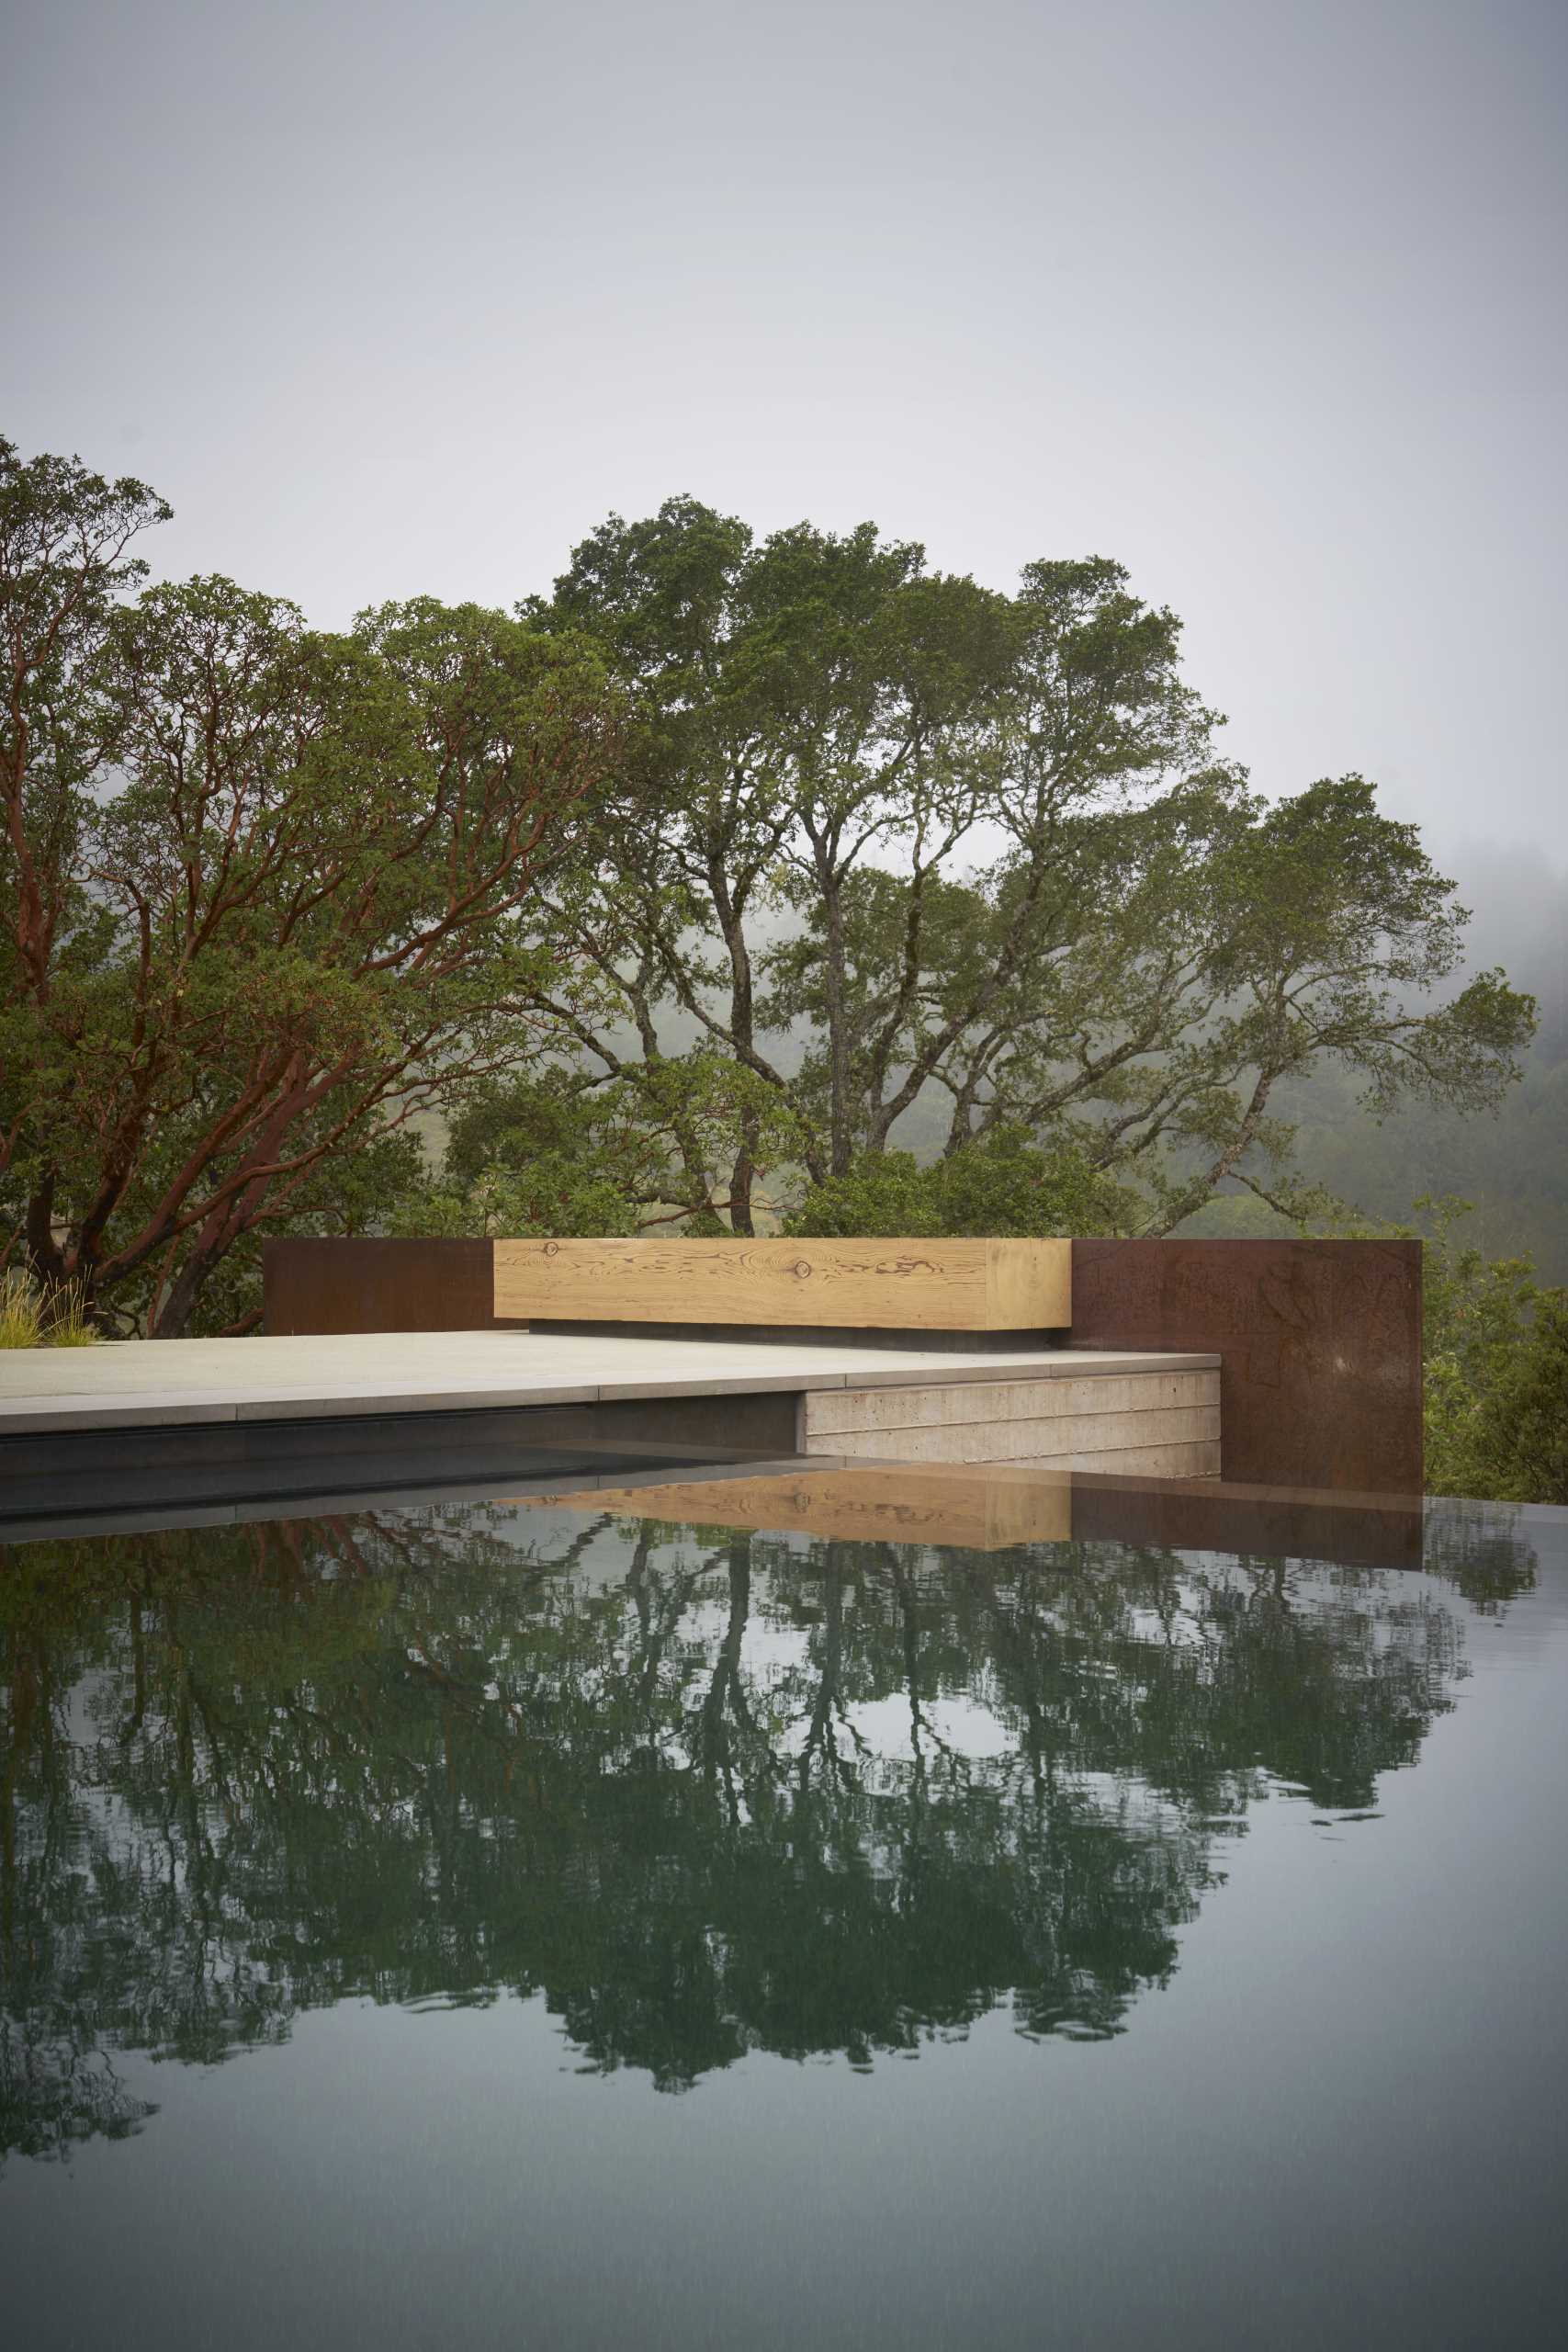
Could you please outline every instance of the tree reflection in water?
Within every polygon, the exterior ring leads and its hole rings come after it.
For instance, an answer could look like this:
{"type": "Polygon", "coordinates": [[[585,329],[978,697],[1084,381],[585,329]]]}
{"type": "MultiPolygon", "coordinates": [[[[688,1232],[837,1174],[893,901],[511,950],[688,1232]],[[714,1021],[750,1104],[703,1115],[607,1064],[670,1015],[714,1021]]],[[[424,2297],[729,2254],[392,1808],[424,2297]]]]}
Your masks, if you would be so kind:
{"type": "MultiPolygon", "coordinates": [[[[351,1996],[444,2005],[541,1992],[589,2065],[641,2068],[671,2091],[754,2049],[868,2064],[1007,2003],[1022,2033],[1098,2039],[1121,2031],[1137,1993],[1169,1979],[1179,1928],[1223,1873],[1216,1858],[1273,1781],[1336,1809],[1370,1806],[1378,1773],[1408,1763],[1462,1668],[1457,1609],[1429,1579],[1272,1560],[1064,1543],[988,1554],[537,1516],[478,1505],[20,1548],[0,1561],[0,2149],[58,2154],[84,2135],[133,2132],[151,2111],[116,2075],[119,2050],[205,2063],[287,2035],[296,2011],[351,1996]]],[[[1472,1607],[1494,1606],[1529,1577],[1529,1554],[1494,1532],[1436,1559],[1472,1607]]]]}

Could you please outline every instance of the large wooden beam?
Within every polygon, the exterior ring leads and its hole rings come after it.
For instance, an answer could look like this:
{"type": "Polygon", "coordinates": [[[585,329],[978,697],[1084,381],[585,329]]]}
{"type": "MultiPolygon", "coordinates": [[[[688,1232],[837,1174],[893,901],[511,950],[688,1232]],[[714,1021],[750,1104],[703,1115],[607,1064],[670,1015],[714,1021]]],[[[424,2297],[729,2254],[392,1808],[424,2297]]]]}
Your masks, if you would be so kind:
{"type": "Polygon", "coordinates": [[[494,1244],[494,1314],[515,1320],[975,1331],[1066,1329],[1071,1320],[1071,1245],[1066,1239],[798,1240],[734,1238],[498,1240],[494,1244]]]}

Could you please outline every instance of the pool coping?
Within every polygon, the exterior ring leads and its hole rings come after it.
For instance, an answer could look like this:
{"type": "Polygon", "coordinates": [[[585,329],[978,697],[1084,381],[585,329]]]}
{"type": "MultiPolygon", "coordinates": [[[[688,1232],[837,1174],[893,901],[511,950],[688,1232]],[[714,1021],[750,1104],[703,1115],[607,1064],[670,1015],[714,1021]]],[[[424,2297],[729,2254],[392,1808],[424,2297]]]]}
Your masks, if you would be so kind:
{"type": "Polygon", "coordinates": [[[28,1351],[26,1365],[0,1362],[0,1437],[125,1429],[363,1418],[692,1397],[1105,1376],[1122,1374],[1218,1369],[1222,1358],[1212,1352],[1075,1348],[976,1352],[790,1344],[580,1338],[485,1331],[214,1341],[123,1341],[83,1351],[65,1365],[57,1351],[28,1351]],[[259,1360],[238,1352],[267,1349],[274,1365],[288,1361],[275,1351],[340,1358],[336,1377],[266,1381],[259,1360]],[[139,1377],[172,1350],[197,1351],[185,1363],[203,1376],[156,1388],[139,1385],[139,1377]],[[493,1359],[493,1369],[481,1376],[430,1377],[429,1358],[459,1352],[493,1359]],[[403,1381],[386,1379],[386,1356],[400,1345],[426,1360],[403,1381]],[[50,1385],[28,1387],[18,1375],[27,1369],[50,1376],[50,1385]],[[369,1351],[380,1371],[355,1360],[369,1351]],[[550,1376],[551,1359],[564,1376],[550,1376]]]}

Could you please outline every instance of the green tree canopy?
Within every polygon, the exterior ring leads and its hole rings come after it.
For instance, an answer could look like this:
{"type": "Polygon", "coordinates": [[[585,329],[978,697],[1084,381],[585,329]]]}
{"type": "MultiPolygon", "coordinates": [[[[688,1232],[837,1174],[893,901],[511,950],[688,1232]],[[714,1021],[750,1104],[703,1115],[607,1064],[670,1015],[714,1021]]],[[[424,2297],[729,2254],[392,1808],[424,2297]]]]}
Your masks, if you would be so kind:
{"type": "Polygon", "coordinates": [[[552,594],[506,614],[416,597],[323,633],[287,603],[215,577],[147,589],[134,543],[168,511],[146,486],[0,446],[0,1251],[20,1250],[46,1292],[73,1289],[101,1325],[165,1335],[254,1320],[254,1259],[269,1230],[750,1231],[793,1210],[815,1231],[904,1211],[929,1228],[1170,1230],[1224,1187],[1303,1207],[1293,1103],[1314,1070],[1343,1074],[1374,1116],[1412,1099],[1476,1112],[1502,1098],[1533,1012],[1498,971],[1462,977],[1463,913],[1418,842],[1354,775],[1266,802],[1217,751],[1218,720],[1180,674],[1180,625],[1105,558],[1030,563],[1011,596],[931,569],[919,544],[799,525],[765,537],[687,497],[635,524],[613,516],[580,546],[552,594]]]}
{"type": "Polygon", "coordinates": [[[810,1186],[800,1207],[786,1220],[785,1230],[803,1236],[1072,1236],[1120,1231],[1136,1219],[1144,1204],[1129,1188],[1117,1185],[1074,1144],[1043,1152],[1019,1128],[1000,1128],[987,1137],[963,1144],[938,1161],[921,1165],[911,1153],[895,1150],[861,1155],[844,1174],[810,1186]]]}
{"type": "Polygon", "coordinates": [[[348,637],[311,631],[293,606],[209,578],[115,601],[132,578],[120,551],[133,531],[164,512],[136,484],[109,490],[78,467],[7,461],[0,479],[0,611],[12,662],[12,705],[2,746],[9,828],[0,885],[6,1001],[0,1122],[6,1152],[4,1204],[45,1287],[74,1286],[96,1311],[176,1333],[237,1244],[288,1218],[351,1214],[373,1168],[408,1172],[410,1123],[476,1076],[513,1063],[556,956],[534,918],[544,878],[575,852],[583,805],[615,753],[615,698],[592,648],[494,613],[421,600],[368,615],[348,637]]]}
{"type": "Polygon", "coordinates": [[[1415,1205],[1434,1223],[1424,1250],[1426,1485],[1432,1494],[1488,1499],[1568,1504],[1568,1289],[1540,1287],[1527,1259],[1489,1260],[1478,1246],[1461,1238],[1469,1203],[1424,1199],[1415,1205]]]}
{"type": "Polygon", "coordinates": [[[919,547],[797,526],[757,544],[742,525],[686,499],[637,525],[613,518],[581,547],[540,621],[593,634],[627,695],[634,722],[597,861],[559,910],[599,979],[594,1001],[558,1006],[592,1085],[654,1084],[664,1059],[700,1037],[756,1081],[727,1132],[682,1136],[676,1194],[692,1213],[751,1229],[771,1094],[774,1153],[819,1189],[918,1129],[937,1155],[1016,1126],[1142,1195],[1137,1229],[1166,1232],[1229,1181],[1290,1194],[1295,1135],[1273,1109],[1280,1087],[1325,1060],[1349,1069],[1374,1114],[1408,1094],[1472,1109],[1498,1101],[1533,1023],[1532,1005],[1493,972],[1457,987],[1465,917],[1409,827],[1382,817],[1362,778],[1325,780],[1271,806],[1215,750],[1217,720],[1179,674],[1179,623],[1134,597],[1122,568],[1102,559],[1031,564],[1011,599],[928,570],[919,547]]]}

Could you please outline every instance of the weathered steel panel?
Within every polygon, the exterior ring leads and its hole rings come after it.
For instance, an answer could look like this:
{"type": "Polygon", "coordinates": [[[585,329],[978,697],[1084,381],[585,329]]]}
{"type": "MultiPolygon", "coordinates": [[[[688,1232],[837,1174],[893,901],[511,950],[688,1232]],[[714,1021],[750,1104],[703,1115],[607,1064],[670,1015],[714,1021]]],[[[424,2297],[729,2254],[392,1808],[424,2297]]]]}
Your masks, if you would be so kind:
{"type": "Polygon", "coordinates": [[[264,1329],[270,1335],[497,1329],[493,1291],[493,1245],[489,1239],[324,1238],[269,1240],[263,1246],[264,1329]]]}
{"type": "Polygon", "coordinates": [[[1221,1354],[1222,1474],[1227,1481],[1290,1487],[1419,1494],[1422,1487],[1421,1249],[1416,1240],[1094,1240],[1073,1243],[1073,1347],[1211,1350],[1221,1354]]]}

